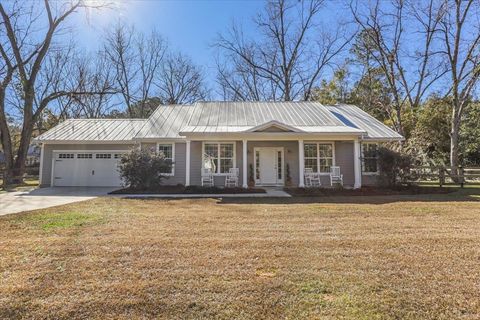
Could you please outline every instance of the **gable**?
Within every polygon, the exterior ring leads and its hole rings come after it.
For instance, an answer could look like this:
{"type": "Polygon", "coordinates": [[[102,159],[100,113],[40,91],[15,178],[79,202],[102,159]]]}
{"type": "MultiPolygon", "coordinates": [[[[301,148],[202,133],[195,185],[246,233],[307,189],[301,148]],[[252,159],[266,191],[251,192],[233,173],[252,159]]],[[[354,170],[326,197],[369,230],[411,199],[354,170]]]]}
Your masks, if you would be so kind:
{"type": "Polygon", "coordinates": [[[294,131],[289,129],[280,127],[275,125],[272,125],[265,128],[252,131],[254,132],[294,132],[294,131]]]}

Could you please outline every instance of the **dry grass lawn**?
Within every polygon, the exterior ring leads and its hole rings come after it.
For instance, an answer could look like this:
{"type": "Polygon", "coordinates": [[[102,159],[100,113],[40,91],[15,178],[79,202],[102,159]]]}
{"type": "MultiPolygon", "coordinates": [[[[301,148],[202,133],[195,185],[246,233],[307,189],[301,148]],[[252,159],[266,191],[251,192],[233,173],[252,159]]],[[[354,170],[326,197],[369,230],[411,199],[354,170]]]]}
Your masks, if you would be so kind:
{"type": "Polygon", "coordinates": [[[134,319],[138,318],[193,319],[205,318],[244,319],[480,319],[480,203],[478,198],[452,194],[420,198],[401,196],[343,199],[343,204],[326,199],[324,203],[287,203],[280,201],[243,200],[239,203],[212,199],[200,200],[132,200],[105,198],[22,214],[0,217],[0,318],[104,319],[111,318],[134,319]]]}

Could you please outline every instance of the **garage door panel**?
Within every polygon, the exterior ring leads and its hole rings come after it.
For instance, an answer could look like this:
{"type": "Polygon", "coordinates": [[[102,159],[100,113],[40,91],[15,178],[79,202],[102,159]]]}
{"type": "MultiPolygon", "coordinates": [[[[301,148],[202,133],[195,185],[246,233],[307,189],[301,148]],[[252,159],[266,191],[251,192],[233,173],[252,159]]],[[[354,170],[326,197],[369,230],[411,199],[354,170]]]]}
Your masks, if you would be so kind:
{"type": "Polygon", "coordinates": [[[109,186],[121,186],[121,181],[118,169],[118,164],[119,158],[115,157],[115,153],[109,152],[97,151],[93,152],[89,151],[80,152],[56,153],[55,158],[54,171],[54,185],[57,186],[109,186]]]}

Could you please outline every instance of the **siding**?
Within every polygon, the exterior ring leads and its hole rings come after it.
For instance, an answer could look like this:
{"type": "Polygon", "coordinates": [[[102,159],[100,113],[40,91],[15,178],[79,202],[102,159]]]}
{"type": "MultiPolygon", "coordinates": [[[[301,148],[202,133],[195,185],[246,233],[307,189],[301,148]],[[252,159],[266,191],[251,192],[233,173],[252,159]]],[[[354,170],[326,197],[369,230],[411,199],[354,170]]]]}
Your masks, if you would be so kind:
{"type": "Polygon", "coordinates": [[[250,168],[250,165],[254,166],[254,147],[284,147],[284,167],[285,179],[286,177],[286,165],[288,164],[290,168],[290,174],[293,187],[294,186],[298,186],[299,181],[299,177],[298,173],[299,169],[298,154],[298,141],[249,141],[247,144],[248,148],[248,152],[247,156],[248,162],[248,168],[250,168]]]}
{"type": "MultiPolygon", "coordinates": [[[[339,166],[344,180],[344,186],[353,187],[355,178],[354,175],[354,154],[353,149],[354,147],[354,143],[349,141],[335,141],[335,154],[336,166],[339,166]]],[[[328,179],[327,183],[329,184],[330,182],[328,179]]]]}
{"type": "MultiPolygon", "coordinates": [[[[186,167],[186,143],[182,142],[158,141],[158,143],[171,143],[175,145],[174,148],[175,152],[174,159],[174,175],[168,177],[162,181],[162,184],[167,185],[175,185],[180,184],[185,185],[186,167]]],[[[152,150],[152,151],[156,150],[157,143],[146,143],[142,142],[141,145],[142,150],[152,150]]]]}
{"type": "Polygon", "coordinates": [[[44,144],[44,153],[42,167],[42,183],[39,187],[47,187],[51,185],[52,163],[53,151],[56,150],[129,150],[135,146],[132,144],[64,144],[44,144]]]}

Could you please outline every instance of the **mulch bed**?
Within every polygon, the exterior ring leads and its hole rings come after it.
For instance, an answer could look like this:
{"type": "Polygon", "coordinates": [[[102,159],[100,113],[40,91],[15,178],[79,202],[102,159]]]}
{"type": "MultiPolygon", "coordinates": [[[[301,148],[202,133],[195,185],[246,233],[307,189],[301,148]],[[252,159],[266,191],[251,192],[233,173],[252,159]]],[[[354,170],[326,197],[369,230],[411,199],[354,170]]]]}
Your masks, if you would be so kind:
{"type": "Polygon", "coordinates": [[[179,185],[174,186],[161,186],[155,189],[143,190],[134,189],[128,188],[121,189],[110,192],[110,194],[238,194],[261,193],[266,193],[265,189],[257,188],[250,188],[232,187],[228,188],[212,187],[190,186],[187,187],[179,185]]]}
{"type": "Polygon", "coordinates": [[[429,194],[446,194],[457,191],[451,188],[428,187],[412,186],[400,186],[395,188],[377,187],[363,187],[359,189],[328,188],[296,188],[290,187],[284,188],[284,191],[295,197],[324,196],[373,196],[396,195],[406,195],[429,194]]]}

